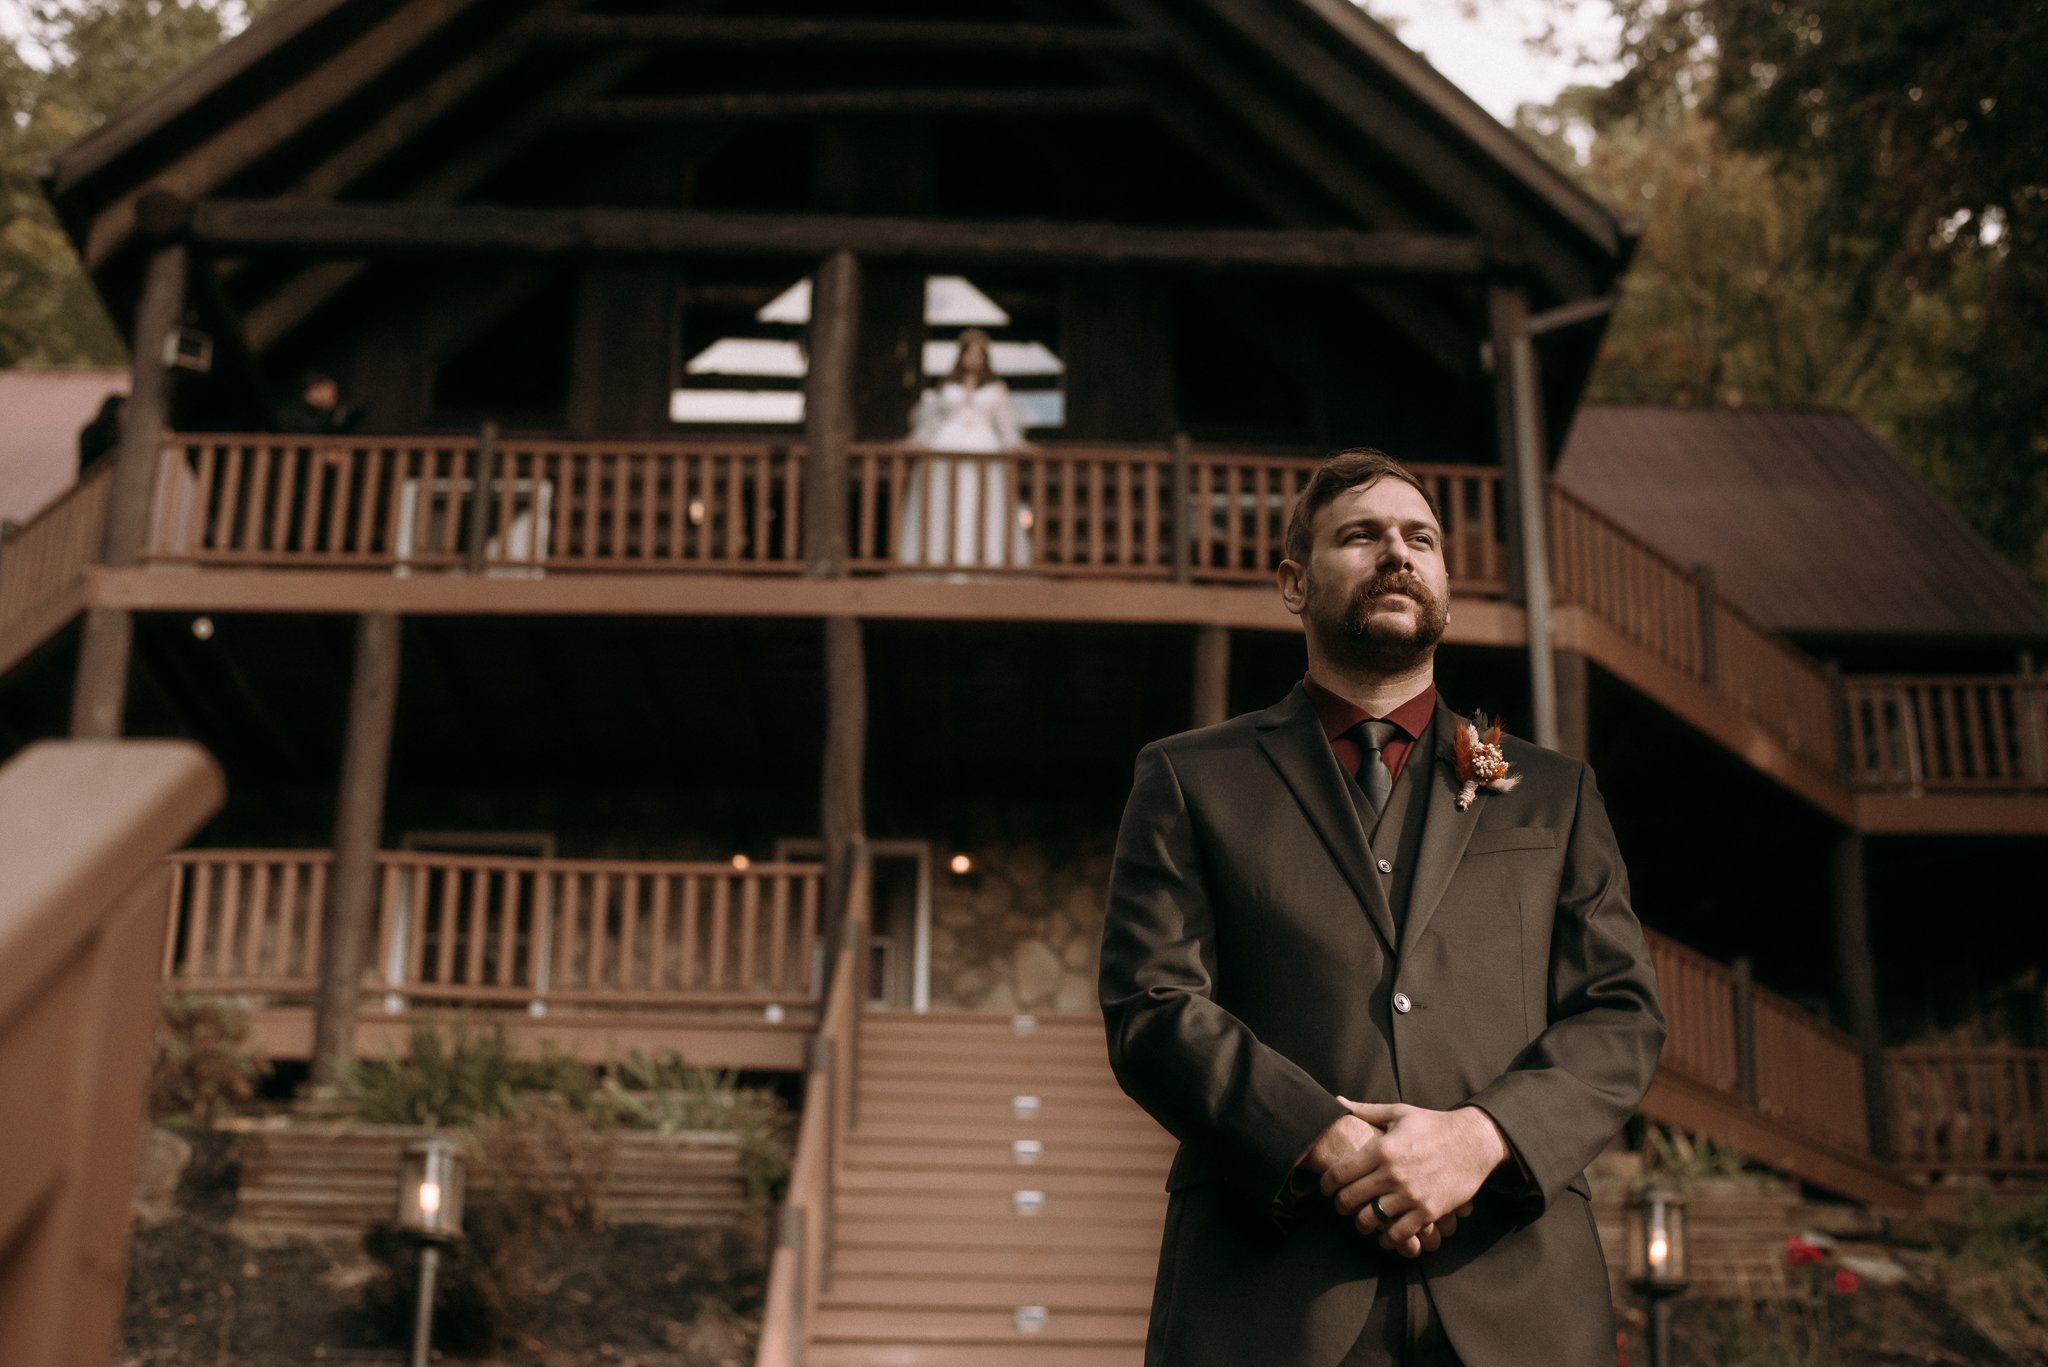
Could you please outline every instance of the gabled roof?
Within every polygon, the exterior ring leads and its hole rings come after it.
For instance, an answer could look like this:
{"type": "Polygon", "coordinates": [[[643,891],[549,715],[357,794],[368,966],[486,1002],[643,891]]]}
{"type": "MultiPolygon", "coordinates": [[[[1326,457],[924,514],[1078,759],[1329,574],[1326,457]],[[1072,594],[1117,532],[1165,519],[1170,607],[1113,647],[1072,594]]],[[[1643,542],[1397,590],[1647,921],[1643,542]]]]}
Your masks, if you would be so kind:
{"type": "Polygon", "coordinates": [[[2048,606],[1942,495],[1860,420],[1846,413],[1820,410],[1698,409],[1592,403],[1581,406],[1555,474],[1560,484],[1677,562],[1712,566],[1718,588],[1760,624],[1791,634],[1885,638],[1938,637],[2020,641],[2048,641],[2048,606]]]}
{"type": "MultiPolygon", "coordinates": [[[[1274,213],[1295,202],[1337,223],[1466,231],[1529,258],[1541,307],[1605,294],[1626,262],[1632,235],[1611,211],[1555,170],[1349,0],[1059,0],[1015,9],[999,0],[935,23],[1092,30],[1131,41],[1097,58],[1093,80],[1111,88],[1126,80],[1140,107],[1200,151],[1207,127],[1260,152],[1239,160],[1238,174],[1280,185],[1274,213]]],[[[104,286],[120,290],[117,263],[131,243],[135,197],[155,185],[192,199],[213,196],[403,199],[465,156],[465,140],[522,126],[531,138],[546,130],[519,121],[566,73],[595,70],[601,46],[557,42],[545,25],[578,15],[774,23],[747,4],[606,7],[601,0],[284,0],[237,38],[45,164],[46,189],[104,286]]],[[[818,0],[816,16],[891,15],[904,7],[818,0]]],[[[598,94],[640,77],[632,61],[662,55],[646,47],[610,50],[625,61],[598,94]]],[[[822,63],[808,88],[859,86],[862,72],[822,63]]],[[[1073,51],[1022,54],[1072,78],[1073,51]]]]}

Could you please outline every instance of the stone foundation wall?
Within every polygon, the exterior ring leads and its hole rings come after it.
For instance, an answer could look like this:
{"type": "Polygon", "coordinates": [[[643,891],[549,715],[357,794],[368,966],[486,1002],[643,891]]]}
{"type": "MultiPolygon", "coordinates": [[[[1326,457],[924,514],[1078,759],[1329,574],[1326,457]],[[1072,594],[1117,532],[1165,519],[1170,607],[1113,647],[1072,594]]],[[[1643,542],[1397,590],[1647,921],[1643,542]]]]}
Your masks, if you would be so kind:
{"type": "Polygon", "coordinates": [[[976,850],[977,867],[970,876],[954,875],[941,866],[936,875],[933,896],[931,1001],[934,1008],[962,1008],[992,1011],[1088,1012],[1097,1009],[1096,978],[1114,836],[1108,834],[1060,846],[1038,841],[992,842],[976,850]]]}

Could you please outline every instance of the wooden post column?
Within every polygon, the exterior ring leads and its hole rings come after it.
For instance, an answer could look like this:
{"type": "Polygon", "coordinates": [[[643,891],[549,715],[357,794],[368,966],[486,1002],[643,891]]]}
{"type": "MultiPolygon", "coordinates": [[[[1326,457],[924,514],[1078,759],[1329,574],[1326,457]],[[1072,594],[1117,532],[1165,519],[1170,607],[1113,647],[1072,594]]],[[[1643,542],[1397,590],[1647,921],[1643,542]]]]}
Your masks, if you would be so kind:
{"type": "MultiPolygon", "coordinates": [[[[803,540],[808,576],[824,578],[845,576],[849,554],[849,450],[854,430],[860,282],[859,261],[841,250],[822,262],[814,281],[806,395],[806,455],[803,540]]],[[[836,930],[844,916],[854,857],[864,833],[865,738],[867,703],[862,623],[854,617],[828,617],[824,623],[826,734],[821,773],[821,833],[824,849],[824,910],[836,930]]]]}
{"type": "Polygon", "coordinates": [[[365,613],[357,622],[354,668],[343,751],[335,828],[333,869],[322,929],[319,994],[316,1008],[311,1080],[316,1090],[335,1086],[352,1063],[360,984],[376,910],[377,865],[399,676],[401,621],[394,613],[365,613]]]}
{"type": "Polygon", "coordinates": [[[1833,915],[1837,970],[1851,1033],[1858,1039],[1864,1059],[1865,1091],[1872,1156],[1889,1161],[1893,1152],[1874,952],[1870,936],[1864,838],[1853,830],[1838,837],[1833,854],[1833,915]]]}
{"type": "Polygon", "coordinates": [[[1508,533],[1510,593],[1524,607],[1529,651],[1533,740],[1547,748],[1559,748],[1557,676],[1552,643],[1547,517],[1547,478],[1538,362],[1530,330],[1526,292],[1520,284],[1496,280],[1489,289],[1489,317],[1495,396],[1497,442],[1501,461],[1508,533]]]}
{"type": "Polygon", "coordinates": [[[1585,653],[1571,650],[1558,650],[1554,652],[1556,685],[1556,748],[1568,755],[1583,760],[1590,760],[1589,663],[1585,653]]]}
{"type": "MultiPolygon", "coordinates": [[[[156,468],[164,429],[169,425],[172,371],[165,352],[184,310],[188,267],[187,250],[175,242],[157,247],[148,265],[132,337],[131,390],[124,411],[98,561],[107,566],[131,566],[140,560],[148,528],[156,468]]],[[[72,703],[71,736],[80,739],[110,739],[122,735],[133,640],[132,614],[125,609],[92,605],[87,610],[72,703]]]]}
{"type": "Polygon", "coordinates": [[[1192,719],[1194,727],[1203,727],[1221,723],[1229,717],[1229,699],[1230,637],[1227,628],[1213,625],[1199,627],[1195,638],[1192,719]]]}

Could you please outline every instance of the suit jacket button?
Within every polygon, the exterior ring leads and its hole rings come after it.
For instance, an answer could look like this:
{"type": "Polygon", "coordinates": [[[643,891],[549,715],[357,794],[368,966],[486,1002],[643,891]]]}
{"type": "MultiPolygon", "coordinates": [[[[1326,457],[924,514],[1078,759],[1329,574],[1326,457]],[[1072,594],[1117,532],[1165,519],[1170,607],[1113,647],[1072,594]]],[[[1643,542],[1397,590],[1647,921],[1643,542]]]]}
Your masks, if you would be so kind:
{"type": "Polygon", "coordinates": [[[1392,1001],[1393,1008],[1396,1012],[1406,1014],[1412,1009],[1412,1000],[1403,992],[1398,991],[1393,994],[1392,1001]]]}
{"type": "Polygon", "coordinates": [[[1377,861],[1377,870],[1383,874],[1391,874],[1393,870],[1393,866],[1389,860],[1382,858],[1377,861]]]}

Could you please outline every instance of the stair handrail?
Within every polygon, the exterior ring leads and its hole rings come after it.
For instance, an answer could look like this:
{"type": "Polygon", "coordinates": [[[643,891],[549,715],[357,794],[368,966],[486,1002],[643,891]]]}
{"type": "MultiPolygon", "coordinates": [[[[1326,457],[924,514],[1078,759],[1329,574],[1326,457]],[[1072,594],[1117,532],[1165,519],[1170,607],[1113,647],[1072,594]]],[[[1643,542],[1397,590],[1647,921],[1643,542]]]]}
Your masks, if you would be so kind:
{"type": "Polygon", "coordinates": [[[0,1076],[7,1096],[8,1174],[0,1189],[0,1361],[29,1367],[113,1359],[118,1339],[128,1249],[131,1181],[142,1137],[158,996],[156,978],[170,871],[163,859],[218,808],[226,791],[220,769],[198,746],[176,741],[71,741],[32,744],[0,770],[0,1076]]]}
{"type": "Polygon", "coordinates": [[[755,1367],[800,1367],[821,1292],[829,1285],[833,1201],[847,1133],[853,1121],[860,1013],[868,995],[868,937],[871,921],[871,863],[865,841],[854,842],[844,913],[836,922],[836,948],[830,959],[818,1030],[809,1045],[802,1111],[788,1191],[777,1213],[755,1367]]]}
{"type": "MultiPolygon", "coordinates": [[[[98,462],[73,486],[0,541],[0,652],[5,651],[7,638],[19,626],[45,612],[84,581],[87,569],[99,559],[113,466],[111,459],[98,462]]],[[[62,623],[44,623],[43,635],[62,623]]],[[[0,667],[5,666],[5,653],[0,653],[0,667]]]]}

